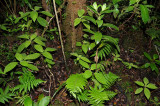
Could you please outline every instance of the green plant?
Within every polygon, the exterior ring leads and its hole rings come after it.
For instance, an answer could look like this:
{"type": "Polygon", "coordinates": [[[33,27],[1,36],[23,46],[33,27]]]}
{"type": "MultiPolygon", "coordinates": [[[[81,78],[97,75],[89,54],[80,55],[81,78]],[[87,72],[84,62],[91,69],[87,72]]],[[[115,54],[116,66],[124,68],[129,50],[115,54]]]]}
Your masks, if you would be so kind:
{"type": "Polygon", "coordinates": [[[158,75],[159,71],[158,67],[160,64],[159,56],[156,54],[153,55],[153,59],[148,53],[144,52],[145,57],[149,60],[149,63],[146,63],[141,67],[144,68],[142,67],[146,68],[150,67],[152,71],[155,71],[158,75]],[[158,66],[157,67],[157,65],[158,65],[158,66]]]}
{"type": "Polygon", "coordinates": [[[126,62],[121,62],[129,69],[130,69],[134,67],[135,68],[140,68],[138,66],[132,63],[126,62]]]}
{"type": "Polygon", "coordinates": [[[135,93],[136,94],[138,94],[142,92],[143,90],[144,92],[144,94],[149,101],[150,95],[151,97],[151,93],[149,89],[157,89],[157,87],[153,84],[148,82],[150,81],[145,77],[143,80],[143,82],[137,81],[135,81],[136,84],[140,86],[142,86],[136,90],[135,93]]]}
{"type": "Polygon", "coordinates": [[[160,105],[160,101],[159,101],[158,97],[154,97],[153,101],[152,98],[150,101],[154,103],[155,106],[159,106],[160,105]]]}
{"type": "Polygon", "coordinates": [[[4,104],[5,104],[6,101],[7,103],[10,98],[11,100],[14,95],[15,97],[15,94],[10,92],[9,93],[10,89],[8,85],[3,92],[3,90],[4,89],[0,88],[0,102],[4,104]]]}
{"type": "Polygon", "coordinates": [[[33,102],[31,98],[29,96],[25,98],[24,103],[23,101],[24,106],[47,106],[49,104],[50,100],[50,96],[44,96],[42,93],[40,96],[39,94],[38,101],[37,102],[33,102]]]}

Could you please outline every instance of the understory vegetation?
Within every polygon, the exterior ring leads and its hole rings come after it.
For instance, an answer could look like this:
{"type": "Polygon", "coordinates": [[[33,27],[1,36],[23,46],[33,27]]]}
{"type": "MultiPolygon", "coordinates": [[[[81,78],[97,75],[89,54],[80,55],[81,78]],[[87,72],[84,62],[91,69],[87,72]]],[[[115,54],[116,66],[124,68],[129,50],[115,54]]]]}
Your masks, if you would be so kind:
{"type": "Polygon", "coordinates": [[[1,10],[0,21],[0,72],[0,105],[11,106],[9,105],[26,106],[85,106],[128,105],[134,106],[155,105],[160,105],[160,31],[160,1],[152,0],[98,0],[88,0],[83,8],[79,8],[76,14],[67,14],[67,6],[74,5],[82,5],[79,0],[68,1],[64,0],[26,0],[22,1],[16,0],[5,0],[0,2],[1,10]],[[70,22],[66,22],[72,27],[67,32],[73,31],[71,37],[66,36],[64,23],[68,16],[75,19],[70,22]],[[67,51],[65,44],[68,45],[72,51],[67,51]],[[78,33],[82,34],[81,39],[77,38],[78,33]],[[67,39],[70,40],[72,47],[68,44],[67,39]]]}

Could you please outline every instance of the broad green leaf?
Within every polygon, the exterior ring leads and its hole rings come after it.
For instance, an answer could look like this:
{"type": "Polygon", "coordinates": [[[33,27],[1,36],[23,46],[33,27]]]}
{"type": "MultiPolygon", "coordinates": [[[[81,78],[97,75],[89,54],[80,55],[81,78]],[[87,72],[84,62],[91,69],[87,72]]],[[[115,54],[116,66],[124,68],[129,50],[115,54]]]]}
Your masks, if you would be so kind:
{"type": "Polygon", "coordinates": [[[82,60],[86,62],[91,63],[91,62],[88,58],[84,57],[81,57],[82,60]]]}
{"type": "Polygon", "coordinates": [[[26,66],[27,68],[28,64],[28,61],[20,61],[20,63],[22,66],[26,66]]]}
{"type": "Polygon", "coordinates": [[[33,60],[38,58],[40,55],[40,53],[36,53],[28,55],[25,57],[25,60],[32,60],[33,58],[33,60]]]}
{"type": "Polygon", "coordinates": [[[140,86],[144,86],[144,83],[143,83],[139,81],[135,81],[136,84],[140,86]]]}
{"type": "Polygon", "coordinates": [[[88,50],[89,46],[88,44],[83,44],[82,47],[83,52],[86,54],[88,50]]]}
{"type": "Polygon", "coordinates": [[[36,34],[32,34],[30,37],[30,40],[32,40],[36,38],[38,36],[36,34]]]}
{"type": "Polygon", "coordinates": [[[101,8],[103,12],[106,8],[106,3],[101,6],[101,8]]]}
{"type": "Polygon", "coordinates": [[[149,11],[148,13],[148,8],[144,5],[140,5],[141,15],[142,19],[145,24],[150,20],[149,11]]]}
{"type": "Polygon", "coordinates": [[[1,68],[0,66],[0,74],[4,74],[4,73],[1,68]]]}
{"type": "Polygon", "coordinates": [[[84,67],[89,69],[89,67],[88,63],[82,60],[79,60],[79,63],[84,67]]]}
{"type": "Polygon", "coordinates": [[[76,53],[69,53],[72,55],[76,57],[78,57],[78,54],[76,53]]]}
{"type": "Polygon", "coordinates": [[[106,84],[106,80],[103,74],[101,73],[99,73],[95,72],[94,74],[96,79],[101,83],[104,84],[106,84]]]}
{"type": "Polygon", "coordinates": [[[144,88],[144,93],[148,100],[150,98],[151,94],[148,88],[144,88]]]}
{"type": "Polygon", "coordinates": [[[97,64],[96,66],[96,64],[92,64],[91,66],[91,70],[95,70],[100,68],[101,64],[97,64]]]}
{"type": "Polygon", "coordinates": [[[38,17],[37,20],[40,25],[44,27],[48,26],[48,22],[43,18],[42,17],[38,17]]]}
{"type": "Polygon", "coordinates": [[[60,6],[63,2],[63,0],[55,0],[56,4],[60,6]]]}
{"type": "Polygon", "coordinates": [[[136,88],[135,94],[138,94],[142,92],[143,90],[143,88],[138,88],[137,90],[136,88]]]}
{"type": "Polygon", "coordinates": [[[91,43],[89,46],[89,50],[91,50],[97,45],[95,43],[91,43]]]}
{"type": "Polygon", "coordinates": [[[40,45],[34,45],[34,48],[38,51],[42,53],[44,51],[42,46],[40,45]]]}
{"type": "Polygon", "coordinates": [[[82,10],[78,10],[78,16],[81,17],[84,15],[85,11],[84,9],[80,9],[82,10]]]}
{"type": "Polygon", "coordinates": [[[96,25],[96,21],[93,17],[89,16],[84,16],[83,19],[90,21],[96,25]]]}
{"type": "Polygon", "coordinates": [[[100,27],[101,27],[103,23],[103,20],[96,20],[96,22],[99,28],[100,27]]]}
{"type": "Polygon", "coordinates": [[[23,51],[25,47],[25,43],[23,43],[18,47],[17,52],[18,53],[19,53],[23,51]]]}
{"type": "Polygon", "coordinates": [[[22,54],[18,53],[16,53],[15,56],[18,61],[22,61],[23,59],[23,58],[22,54]]]}
{"type": "Polygon", "coordinates": [[[38,68],[35,66],[31,64],[28,64],[27,67],[32,70],[38,71],[38,68]]]}
{"type": "Polygon", "coordinates": [[[80,42],[76,42],[76,46],[82,46],[82,43],[80,42]]]}
{"type": "Polygon", "coordinates": [[[13,62],[9,63],[6,67],[5,65],[4,74],[5,74],[10,71],[17,66],[18,62],[13,62]]]}
{"type": "Polygon", "coordinates": [[[95,32],[91,31],[93,30],[87,29],[83,29],[83,31],[93,34],[95,34],[95,32]]]}
{"type": "Polygon", "coordinates": [[[26,97],[28,98],[25,98],[24,102],[24,106],[32,106],[32,101],[30,97],[26,97]]]}
{"type": "Polygon", "coordinates": [[[98,32],[97,31],[94,35],[96,45],[97,44],[101,41],[102,37],[102,33],[98,32]]]}
{"type": "Polygon", "coordinates": [[[135,6],[128,6],[125,10],[125,12],[128,12],[133,11],[134,7],[135,6]]]}
{"type": "Polygon", "coordinates": [[[52,52],[57,50],[55,48],[51,48],[49,47],[44,50],[47,51],[52,52]]]}
{"type": "Polygon", "coordinates": [[[32,41],[28,40],[24,42],[24,43],[26,49],[29,45],[30,47],[31,42],[32,41]]]}
{"type": "Polygon", "coordinates": [[[120,1],[122,0],[112,0],[113,4],[115,4],[119,2],[120,1]]]}
{"type": "Polygon", "coordinates": [[[51,60],[47,58],[45,59],[48,64],[54,65],[56,63],[51,60]]]}
{"type": "Polygon", "coordinates": [[[93,4],[93,8],[97,11],[98,7],[97,3],[95,1],[93,4]]]}
{"type": "Polygon", "coordinates": [[[147,63],[143,66],[146,68],[148,68],[150,65],[150,63],[147,63]]]}
{"type": "Polygon", "coordinates": [[[87,79],[91,77],[92,75],[92,71],[88,70],[86,70],[83,74],[82,73],[83,77],[87,79]]]}
{"type": "Polygon", "coordinates": [[[150,66],[153,72],[156,68],[156,64],[155,63],[151,63],[150,66]]]}
{"type": "Polygon", "coordinates": [[[39,106],[48,106],[49,103],[51,98],[50,96],[48,96],[44,97],[39,103],[39,106]]]}
{"type": "Polygon", "coordinates": [[[44,51],[42,54],[43,56],[49,59],[53,60],[53,59],[52,55],[48,52],[44,51]]]}
{"type": "Polygon", "coordinates": [[[29,35],[28,34],[24,34],[17,37],[20,38],[29,39],[29,35]]]}
{"type": "Polygon", "coordinates": [[[81,21],[81,19],[80,18],[76,18],[74,21],[74,26],[77,26],[81,21]]]}
{"type": "Polygon", "coordinates": [[[43,7],[35,6],[34,9],[35,10],[37,11],[38,10],[43,7]]]}
{"type": "Polygon", "coordinates": [[[39,36],[37,38],[42,41],[47,41],[47,39],[43,37],[39,36]]]}
{"type": "Polygon", "coordinates": [[[158,88],[154,85],[156,84],[149,83],[146,87],[150,89],[156,89],[158,88]]]}
{"type": "Polygon", "coordinates": [[[52,17],[54,16],[48,11],[42,11],[41,13],[47,16],[52,17]]]}
{"type": "Polygon", "coordinates": [[[143,80],[145,87],[149,82],[149,80],[145,77],[143,80]]]}
{"type": "Polygon", "coordinates": [[[82,20],[83,25],[88,29],[90,29],[90,26],[89,21],[85,21],[87,20],[83,21],[82,20]]]}
{"type": "Polygon", "coordinates": [[[36,11],[32,11],[31,13],[30,11],[30,16],[34,22],[35,22],[38,16],[38,12],[36,11]]]}
{"type": "Polygon", "coordinates": [[[132,5],[136,3],[138,1],[136,0],[130,0],[129,5],[132,5]]]}
{"type": "Polygon", "coordinates": [[[119,28],[118,27],[114,25],[109,23],[105,23],[104,25],[103,23],[103,26],[112,28],[118,31],[119,31],[119,28]]]}
{"type": "Polygon", "coordinates": [[[40,45],[45,46],[45,44],[42,40],[37,37],[34,39],[34,43],[35,42],[40,45]]]}
{"type": "Polygon", "coordinates": [[[150,55],[148,53],[144,52],[144,54],[151,62],[152,59],[150,55]]]}
{"type": "Polygon", "coordinates": [[[158,59],[160,57],[156,54],[154,54],[153,57],[154,60],[158,59]]]}

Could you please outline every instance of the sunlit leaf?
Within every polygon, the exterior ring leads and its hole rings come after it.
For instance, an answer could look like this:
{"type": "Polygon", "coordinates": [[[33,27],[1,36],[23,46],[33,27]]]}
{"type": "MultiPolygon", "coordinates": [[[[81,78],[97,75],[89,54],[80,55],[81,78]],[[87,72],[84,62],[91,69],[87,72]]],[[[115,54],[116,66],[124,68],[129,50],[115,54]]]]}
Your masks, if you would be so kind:
{"type": "Polygon", "coordinates": [[[6,67],[5,65],[4,74],[5,74],[10,71],[17,66],[18,62],[13,62],[9,63],[6,67]]]}
{"type": "Polygon", "coordinates": [[[30,97],[26,97],[28,98],[25,98],[24,102],[24,106],[32,106],[32,101],[30,97]]]}
{"type": "Polygon", "coordinates": [[[150,89],[156,89],[158,88],[154,85],[156,84],[149,83],[146,87],[150,89]]]}
{"type": "Polygon", "coordinates": [[[79,63],[84,67],[89,69],[89,67],[88,63],[82,60],[79,60],[79,63]]]}
{"type": "Polygon", "coordinates": [[[97,45],[101,40],[102,38],[102,33],[98,32],[97,31],[94,35],[95,41],[97,45]]]}
{"type": "Polygon", "coordinates": [[[39,106],[48,106],[49,103],[51,98],[50,96],[48,96],[44,97],[39,103],[39,106]]]}
{"type": "Polygon", "coordinates": [[[23,58],[22,54],[18,53],[16,53],[15,56],[18,61],[24,60],[23,59],[23,58]]]}
{"type": "Polygon", "coordinates": [[[46,52],[46,51],[42,53],[43,56],[49,59],[53,60],[53,59],[52,55],[48,52],[46,52]]]}
{"type": "Polygon", "coordinates": [[[136,84],[140,86],[144,86],[144,83],[143,83],[139,81],[135,81],[136,84]]]}
{"type": "Polygon", "coordinates": [[[30,16],[34,22],[35,22],[38,16],[38,12],[36,11],[32,11],[31,13],[30,11],[30,16]]]}
{"type": "Polygon", "coordinates": [[[34,47],[37,51],[42,52],[44,51],[42,46],[40,45],[34,45],[34,47]]]}
{"type": "Polygon", "coordinates": [[[88,70],[86,70],[83,74],[82,73],[83,77],[87,79],[91,77],[92,75],[92,71],[88,70]]]}
{"type": "Polygon", "coordinates": [[[151,94],[148,88],[144,88],[144,93],[148,100],[150,98],[151,94]]]}
{"type": "Polygon", "coordinates": [[[25,57],[25,60],[32,60],[33,58],[33,60],[38,58],[40,55],[40,53],[36,53],[28,55],[25,57]]]}
{"type": "Polygon", "coordinates": [[[47,16],[52,17],[54,16],[48,11],[42,11],[41,13],[47,16]]]}
{"type": "Polygon", "coordinates": [[[138,88],[137,90],[136,88],[135,94],[138,94],[142,92],[143,90],[143,88],[138,88]]]}
{"type": "Polygon", "coordinates": [[[142,19],[145,24],[150,20],[149,11],[148,13],[148,8],[144,5],[140,5],[141,15],[142,19]]]}
{"type": "Polygon", "coordinates": [[[42,17],[38,17],[37,20],[40,25],[44,27],[48,26],[48,22],[43,18],[42,17]]]}
{"type": "Polygon", "coordinates": [[[83,9],[79,10],[78,11],[78,16],[81,17],[82,17],[85,12],[85,10],[83,9]]]}

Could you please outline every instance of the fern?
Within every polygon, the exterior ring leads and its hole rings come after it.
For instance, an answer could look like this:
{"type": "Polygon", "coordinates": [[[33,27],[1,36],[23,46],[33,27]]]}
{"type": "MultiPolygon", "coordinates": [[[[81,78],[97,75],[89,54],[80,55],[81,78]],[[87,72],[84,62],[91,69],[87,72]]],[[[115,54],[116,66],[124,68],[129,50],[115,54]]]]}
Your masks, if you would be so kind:
{"type": "Polygon", "coordinates": [[[19,89],[19,92],[22,92],[23,90],[23,93],[27,93],[26,92],[31,90],[29,89],[34,89],[32,88],[36,87],[41,83],[46,82],[44,81],[39,79],[35,79],[34,75],[29,71],[25,71],[25,72],[21,74],[23,75],[19,77],[19,80],[20,84],[15,87],[14,86],[14,91],[18,89],[19,89]]]}
{"type": "Polygon", "coordinates": [[[19,100],[15,103],[18,104],[23,105],[24,104],[24,100],[28,97],[30,96],[27,94],[26,95],[15,97],[16,98],[19,100]]]}
{"type": "Polygon", "coordinates": [[[106,92],[104,92],[104,88],[99,89],[90,87],[91,90],[89,90],[89,95],[88,93],[89,97],[89,103],[94,106],[105,106],[103,105],[104,101],[105,101],[109,100],[108,96],[106,92]]]}
{"type": "Polygon", "coordinates": [[[83,92],[81,91],[85,89],[84,88],[86,85],[87,81],[83,76],[82,74],[75,74],[71,75],[67,80],[66,83],[66,87],[75,98],[76,98],[76,93],[78,93],[83,92]]]}
{"type": "Polygon", "coordinates": [[[4,89],[0,88],[0,102],[5,104],[6,101],[7,103],[9,99],[12,99],[12,96],[16,96],[12,93],[9,93],[9,87],[8,85],[4,91],[2,90],[4,89]]]}
{"type": "Polygon", "coordinates": [[[84,90],[86,91],[81,92],[83,93],[77,94],[77,97],[78,101],[87,102],[89,98],[88,97],[88,90],[84,90]]]}
{"type": "Polygon", "coordinates": [[[114,96],[118,93],[116,93],[112,91],[105,91],[110,101],[113,97],[114,99],[114,96]]]}

